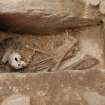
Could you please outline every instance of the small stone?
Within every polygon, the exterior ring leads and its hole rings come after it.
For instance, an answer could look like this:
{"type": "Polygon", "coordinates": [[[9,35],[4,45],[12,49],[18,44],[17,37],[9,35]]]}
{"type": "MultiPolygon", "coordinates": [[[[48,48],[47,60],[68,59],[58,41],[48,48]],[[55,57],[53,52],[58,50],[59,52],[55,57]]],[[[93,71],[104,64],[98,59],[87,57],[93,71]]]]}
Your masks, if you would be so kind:
{"type": "Polygon", "coordinates": [[[100,0],[88,0],[89,4],[93,6],[96,6],[100,4],[100,0]]]}
{"type": "Polygon", "coordinates": [[[9,97],[3,101],[1,105],[30,105],[30,96],[18,95],[13,95],[9,97]]]}
{"type": "Polygon", "coordinates": [[[105,12],[105,0],[102,0],[99,6],[99,7],[100,14],[101,12],[104,16],[105,12]]]}

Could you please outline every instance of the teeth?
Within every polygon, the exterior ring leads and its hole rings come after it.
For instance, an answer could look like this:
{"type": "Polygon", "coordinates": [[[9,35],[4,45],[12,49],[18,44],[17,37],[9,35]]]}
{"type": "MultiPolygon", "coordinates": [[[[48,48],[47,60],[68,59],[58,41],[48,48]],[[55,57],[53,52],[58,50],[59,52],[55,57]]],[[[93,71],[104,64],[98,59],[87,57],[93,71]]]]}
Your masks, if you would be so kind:
{"type": "Polygon", "coordinates": [[[23,66],[24,68],[27,64],[23,61],[21,61],[22,68],[23,66]]]}

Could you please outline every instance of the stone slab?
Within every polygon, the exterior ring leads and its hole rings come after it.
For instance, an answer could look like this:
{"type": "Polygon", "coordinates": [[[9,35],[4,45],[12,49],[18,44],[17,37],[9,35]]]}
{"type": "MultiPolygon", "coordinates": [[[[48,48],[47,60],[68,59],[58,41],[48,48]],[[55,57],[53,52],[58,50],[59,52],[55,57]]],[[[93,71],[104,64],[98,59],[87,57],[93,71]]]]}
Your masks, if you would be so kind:
{"type": "Polygon", "coordinates": [[[11,96],[12,95],[20,94],[30,96],[31,105],[104,105],[105,103],[105,70],[89,70],[85,71],[73,70],[71,71],[57,72],[49,73],[31,74],[1,74],[0,77],[0,103],[2,103],[6,98],[11,96]]]}

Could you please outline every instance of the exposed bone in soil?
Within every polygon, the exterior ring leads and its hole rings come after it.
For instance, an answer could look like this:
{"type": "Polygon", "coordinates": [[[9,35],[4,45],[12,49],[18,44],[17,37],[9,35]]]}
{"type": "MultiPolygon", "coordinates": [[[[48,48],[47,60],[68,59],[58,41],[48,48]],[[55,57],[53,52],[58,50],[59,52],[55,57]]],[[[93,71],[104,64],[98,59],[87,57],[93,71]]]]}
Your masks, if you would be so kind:
{"type": "Polygon", "coordinates": [[[73,64],[65,68],[65,70],[69,69],[72,70],[82,70],[89,69],[93,67],[98,64],[99,64],[99,61],[95,58],[89,55],[85,55],[85,56],[73,64]]]}

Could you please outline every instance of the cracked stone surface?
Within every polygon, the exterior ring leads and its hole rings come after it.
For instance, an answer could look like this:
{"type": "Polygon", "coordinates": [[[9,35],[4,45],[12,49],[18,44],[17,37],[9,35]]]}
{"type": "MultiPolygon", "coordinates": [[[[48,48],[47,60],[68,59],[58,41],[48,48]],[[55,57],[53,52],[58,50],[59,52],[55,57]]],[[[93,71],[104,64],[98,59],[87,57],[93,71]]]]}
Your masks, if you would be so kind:
{"type": "Polygon", "coordinates": [[[2,103],[6,98],[11,96],[12,95],[20,94],[28,96],[30,96],[31,105],[47,105],[51,104],[56,105],[104,105],[105,103],[105,90],[104,92],[105,86],[105,70],[91,70],[81,71],[77,70],[75,71],[71,70],[73,71],[58,72],[50,73],[30,74],[4,74],[0,75],[0,103],[2,103]]]}

